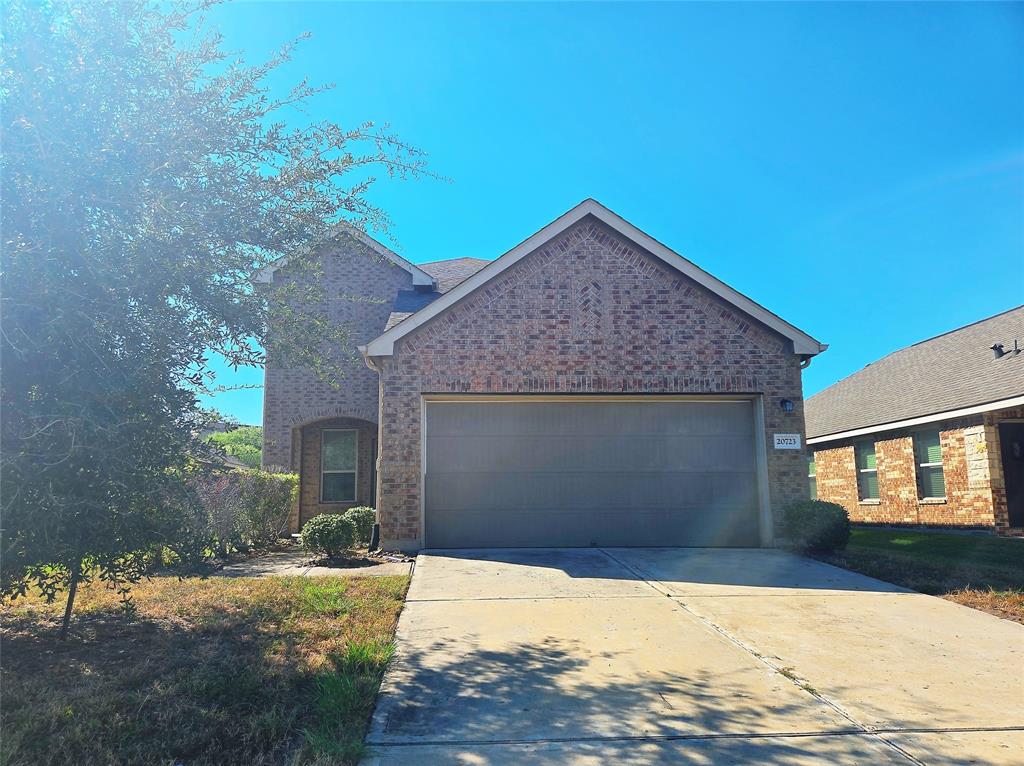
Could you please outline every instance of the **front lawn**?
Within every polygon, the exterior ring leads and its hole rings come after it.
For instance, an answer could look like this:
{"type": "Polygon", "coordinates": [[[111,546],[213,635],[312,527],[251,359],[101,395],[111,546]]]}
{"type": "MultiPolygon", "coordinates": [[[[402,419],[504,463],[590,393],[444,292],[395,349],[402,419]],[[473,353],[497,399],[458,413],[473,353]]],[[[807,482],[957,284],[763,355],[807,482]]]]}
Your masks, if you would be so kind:
{"type": "Polygon", "coordinates": [[[350,764],[357,760],[382,673],[391,654],[394,629],[408,583],[408,577],[338,578],[295,577],[187,579],[160,577],[132,589],[137,613],[130,621],[121,612],[117,594],[95,583],[79,593],[71,636],[64,644],[55,639],[61,607],[30,598],[1,608],[3,709],[0,715],[0,762],[7,766],[169,764],[350,764]]]}
{"type": "Polygon", "coordinates": [[[990,612],[1002,617],[1024,623],[1024,541],[989,536],[933,533],[886,529],[854,528],[846,550],[819,556],[822,560],[884,580],[990,612]]]}

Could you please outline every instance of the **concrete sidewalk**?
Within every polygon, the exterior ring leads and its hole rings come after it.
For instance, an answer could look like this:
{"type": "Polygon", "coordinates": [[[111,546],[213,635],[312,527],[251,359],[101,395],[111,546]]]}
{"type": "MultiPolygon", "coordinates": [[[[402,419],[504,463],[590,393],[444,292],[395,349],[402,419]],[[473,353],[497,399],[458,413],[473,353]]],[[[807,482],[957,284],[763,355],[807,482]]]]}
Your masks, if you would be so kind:
{"type": "Polygon", "coordinates": [[[368,737],[368,764],[749,763],[1021,764],[1024,751],[1024,626],[780,551],[688,549],[439,550],[420,555],[398,631],[396,656],[386,675],[368,737]]]}
{"type": "Polygon", "coordinates": [[[235,577],[301,576],[357,577],[393,575],[409,575],[413,566],[412,562],[399,562],[359,563],[350,567],[334,566],[313,566],[309,552],[300,550],[292,551],[277,551],[224,567],[214,576],[235,577]]]}

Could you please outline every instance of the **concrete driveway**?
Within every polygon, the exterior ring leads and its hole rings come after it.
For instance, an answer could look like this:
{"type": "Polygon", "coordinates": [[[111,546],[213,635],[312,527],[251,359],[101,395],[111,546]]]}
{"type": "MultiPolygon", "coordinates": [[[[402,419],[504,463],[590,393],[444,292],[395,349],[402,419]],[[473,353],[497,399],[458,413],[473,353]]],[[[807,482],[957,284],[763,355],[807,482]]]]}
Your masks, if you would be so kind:
{"type": "Polygon", "coordinates": [[[420,556],[398,630],[396,655],[384,681],[369,734],[369,764],[794,764],[1024,764],[1024,626],[780,551],[721,549],[533,549],[529,550],[436,551],[420,556]]]}

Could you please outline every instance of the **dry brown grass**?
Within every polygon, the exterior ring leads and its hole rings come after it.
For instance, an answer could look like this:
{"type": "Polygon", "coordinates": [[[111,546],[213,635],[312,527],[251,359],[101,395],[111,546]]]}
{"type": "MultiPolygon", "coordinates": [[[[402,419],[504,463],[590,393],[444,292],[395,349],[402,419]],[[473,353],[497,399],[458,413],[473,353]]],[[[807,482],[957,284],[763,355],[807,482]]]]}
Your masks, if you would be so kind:
{"type": "Polygon", "coordinates": [[[990,589],[974,589],[964,588],[947,593],[943,597],[957,603],[991,613],[997,616],[1024,624],[1024,592],[1018,591],[998,591],[990,589]]]}
{"type": "Polygon", "coordinates": [[[70,640],[56,641],[61,605],[30,598],[1,608],[3,700],[0,764],[166,764],[177,760],[189,764],[266,764],[351,763],[357,759],[379,681],[391,651],[393,631],[408,582],[406,577],[350,578],[154,579],[133,589],[137,613],[130,622],[122,615],[117,594],[95,583],[80,591],[70,640]]]}

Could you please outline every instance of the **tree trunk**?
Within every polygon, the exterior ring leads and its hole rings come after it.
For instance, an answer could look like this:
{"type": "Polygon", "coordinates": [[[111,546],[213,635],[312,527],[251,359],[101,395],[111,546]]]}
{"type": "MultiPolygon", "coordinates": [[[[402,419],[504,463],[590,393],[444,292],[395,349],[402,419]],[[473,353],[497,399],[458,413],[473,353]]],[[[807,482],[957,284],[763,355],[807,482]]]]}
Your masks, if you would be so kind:
{"type": "Polygon", "coordinates": [[[73,569],[69,584],[67,601],[60,630],[59,639],[62,641],[66,640],[68,634],[72,612],[81,570],[81,563],[78,563],[73,569]]]}

